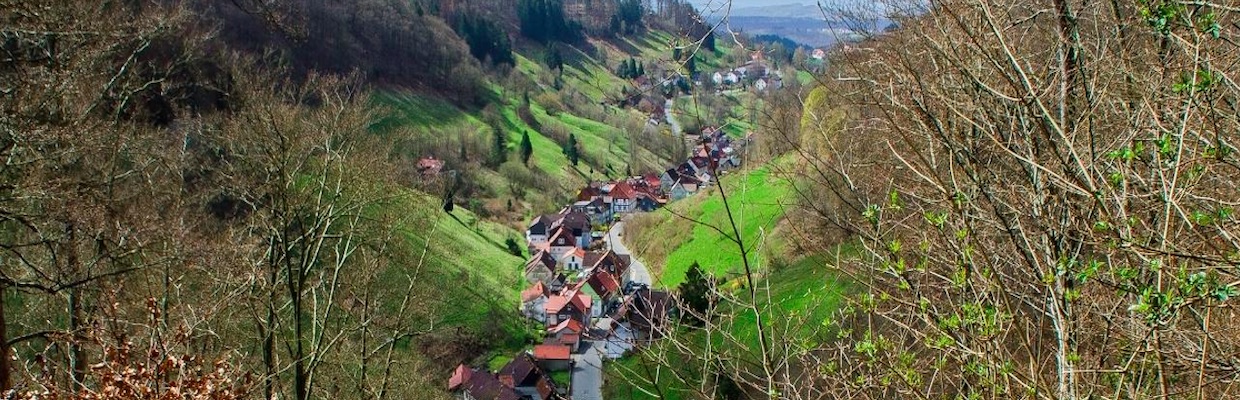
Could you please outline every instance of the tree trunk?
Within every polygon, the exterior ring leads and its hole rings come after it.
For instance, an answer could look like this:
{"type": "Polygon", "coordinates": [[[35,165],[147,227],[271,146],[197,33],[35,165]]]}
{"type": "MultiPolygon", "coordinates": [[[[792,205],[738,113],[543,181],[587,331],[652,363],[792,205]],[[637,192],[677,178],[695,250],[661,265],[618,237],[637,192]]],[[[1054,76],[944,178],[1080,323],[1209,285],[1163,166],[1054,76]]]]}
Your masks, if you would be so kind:
{"type": "Polygon", "coordinates": [[[83,328],[82,324],[81,299],[81,293],[80,289],[74,288],[69,291],[69,304],[70,330],[73,338],[69,345],[70,351],[71,382],[72,386],[78,389],[83,389],[85,384],[84,380],[87,362],[84,352],[82,348],[85,338],[82,333],[83,328]]]}
{"type": "Polygon", "coordinates": [[[5,319],[4,300],[4,295],[6,291],[4,286],[0,286],[0,396],[2,396],[12,387],[10,375],[10,363],[9,348],[7,334],[7,323],[5,319]]]}

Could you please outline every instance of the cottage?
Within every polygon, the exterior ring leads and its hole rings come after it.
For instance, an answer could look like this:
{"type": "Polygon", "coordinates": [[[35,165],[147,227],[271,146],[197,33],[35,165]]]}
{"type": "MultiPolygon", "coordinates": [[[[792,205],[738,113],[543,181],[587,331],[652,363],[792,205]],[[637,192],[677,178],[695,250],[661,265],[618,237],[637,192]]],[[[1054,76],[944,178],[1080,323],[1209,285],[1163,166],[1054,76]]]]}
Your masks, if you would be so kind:
{"type": "Polygon", "coordinates": [[[537,361],[539,366],[546,370],[553,371],[568,370],[571,363],[571,348],[562,344],[543,344],[534,346],[533,356],[537,361]]]}
{"type": "Polygon", "coordinates": [[[497,376],[480,369],[472,369],[460,364],[449,381],[449,391],[455,394],[457,398],[468,400],[521,400],[522,398],[513,388],[503,383],[497,376]]]}
{"type": "Polygon", "coordinates": [[[594,315],[596,317],[600,316],[620,300],[623,295],[620,280],[613,274],[604,271],[594,270],[586,280],[588,291],[591,295],[595,310],[594,315]]]}
{"type": "Polygon", "coordinates": [[[612,200],[612,210],[616,213],[627,213],[633,211],[636,199],[636,194],[632,186],[626,182],[618,182],[612,189],[609,194],[612,200]]]}
{"type": "Polygon", "coordinates": [[[573,289],[560,294],[550,296],[545,304],[546,319],[546,325],[551,326],[558,324],[563,321],[569,319],[576,319],[584,325],[588,325],[592,316],[592,300],[589,295],[578,290],[573,289]]]}
{"type": "Polygon", "coordinates": [[[622,307],[626,319],[636,334],[643,339],[655,339],[661,337],[663,330],[675,313],[675,303],[670,293],[651,289],[644,287],[634,291],[628,298],[622,307]]]}
{"type": "Polygon", "coordinates": [[[520,307],[520,312],[527,318],[546,323],[546,302],[550,292],[545,284],[541,281],[536,283],[521,292],[522,303],[520,307]]]}
{"type": "Polygon", "coordinates": [[[754,82],[754,86],[756,90],[760,91],[764,91],[767,89],[768,85],[766,79],[759,78],[754,82]]]}
{"type": "Polygon", "coordinates": [[[567,346],[575,352],[579,349],[582,337],[585,333],[585,326],[576,320],[569,319],[564,321],[547,331],[548,336],[559,343],[567,346]]]}
{"type": "Polygon", "coordinates": [[[566,253],[559,259],[558,264],[568,271],[578,271],[582,269],[586,252],[582,248],[577,247],[566,253]]]}
{"type": "Polygon", "coordinates": [[[579,243],[578,239],[574,237],[568,229],[563,227],[557,227],[548,242],[548,251],[554,259],[559,259],[569,252],[573,249],[579,247],[579,243]]]}
{"type": "Polygon", "coordinates": [[[442,171],[444,167],[444,161],[437,159],[433,156],[427,156],[427,157],[420,158],[416,164],[416,170],[423,179],[429,179],[436,178],[442,171]]]}
{"type": "Polygon", "coordinates": [[[546,373],[538,367],[537,362],[529,353],[523,352],[503,367],[497,374],[500,381],[510,387],[522,397],[533,400],[548,400],[557,396],[556,388],[553,382],[546,373]]]}
{"type": "Polygon", "coordinates": [[[531,247],[549,242],[559,229],[565,229],[578,247],[587,247],[590,241],[592,225],[590,217],[582,210],[575,210],[571,206],[559,213],[544,215],[535,218],[527,228],[526,235],[527,241],[531,247]]]}
{"type": "Polygon", "coordinates": [[[717,86],[722,85],[724,80],[724,75],[720,72],[716,72],[712,74],[711,79],[713,83],[717,86]]]}
{"type": "Polygon", "coordinates": [[[557,259],[549,252],[540,250],[525,264],[524,275],[528,283],[532,284],[538,282],[549,284],[558,269],[557,259]]]}
{"type": "Polygon", "coordinates": [[[526,240],[531,246],[547,242],[550,234],[553,220],[547,216],[543,215],[535,218],[527,228],[526,233],[526,240]]]}
{"type": "Polygon", "coordinates": [[[628,255],[620,255],[611,250],[601,252],[591,252],[586,254],[585,261],[586,268],[592,271],[604,271],[613,275],[616,280],[620,282],[622,287],[628,281],[626,274],[632,258],[628,255]]]}

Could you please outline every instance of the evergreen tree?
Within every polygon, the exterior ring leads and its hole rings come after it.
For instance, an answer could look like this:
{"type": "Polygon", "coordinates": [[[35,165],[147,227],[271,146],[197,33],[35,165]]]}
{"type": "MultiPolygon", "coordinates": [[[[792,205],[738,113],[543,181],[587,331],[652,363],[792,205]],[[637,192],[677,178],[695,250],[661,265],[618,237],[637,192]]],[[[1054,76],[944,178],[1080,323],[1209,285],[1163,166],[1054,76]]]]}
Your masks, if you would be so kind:
{"type": "Polygon", "coordinates": [[[491,160],[491,167],[496,168],[506,160],[507,156],[507,143],[503,135],[504,135],[502,130],[497,128],[493,128],[493,136],[491,160]]]}
{"type": "Polygon", "coordinates": [[[699,263],[695,261],[686,273],[685,279],[678,287],[680,301],[688,308],[687,312],[682,314],[690,324],[700,324],[705,321],[698,316],[709,318],[709,314],[714,302],[714,296],[712,292],[712,284],[713,278],[706,274],[702,270],[699,263]]]}
{"type": "Polygon", "coordinates": [[[528,164],[533,152],[532,143],[528,131],[524,131],[519,147],[520,155],[524,164],[528,164]]]}
{"type": "Polygon", "coordinates": [[[579,159],[579,152],[577,140],[575,137],[575,134],[570,134],[567,144],[566,144],[563,152],[569,160],[574,167],[578,165],[579,159]]]}
{"type": "Polygon", "coordinates": [[[635,76],[636,77],[644,76],[645,74],[644,67],[644,63],[639,63],[636,71],[635,76]]]}
{"type": "Polygon", "coordinates": [[[546,54],[545,59],[545,63],[549,69],[558,70],[562,70],[563,62],[562,56],[558,48],[552,47],[546,54]]]}

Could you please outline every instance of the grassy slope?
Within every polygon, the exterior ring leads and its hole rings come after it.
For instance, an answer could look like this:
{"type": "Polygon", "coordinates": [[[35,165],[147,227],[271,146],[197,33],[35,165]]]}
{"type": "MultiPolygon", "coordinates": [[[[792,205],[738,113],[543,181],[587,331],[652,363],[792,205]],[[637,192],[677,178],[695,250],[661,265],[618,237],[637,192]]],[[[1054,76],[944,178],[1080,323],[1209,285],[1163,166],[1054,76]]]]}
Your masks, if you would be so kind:
{"type": "Polygon", "coordinates": [[[418,295],[434,318],[446,326],[459,327],[479,333],[497,327],[508,329],[520,329],[520,320],[487,321],[478,317],[495,313],[505,315],[516,309],[522,282],[521,271],[524,260],[507,252],[504,243],[507,238],[521,238],[520,233],[508,227],[481,219],[463,208],[457,207],[450,215],[441,210],[437,199],[410,190],[400,203],[393,205],[405,218],[399,228],[415,253],[408,264],[400,267],[401,273],[408,272],[416,273],[424,290],[418,295]]]}
{"type": "MultiPolygon", "coordinates": [[[[721,275],[739,272],[742,266],[741,258],[735,244],[722,234],[708,226],[691,222],[675,215],[682,216],[720,228],[730,236],[732,232],[725,208],[717,189],[713,188],[673,204],[666,210],[643,216],[638,232],[627,237],[635,242],[631,245],[655,271],[659,285],[671,288],[676,286],[683,280],[685,272],[695,260],[707,271],[721,275]]],[[[787,206],[780,201],[790,197],[791,183],[768,164],[742,173],[725,175],[723,180],[738,228],[748,247],[759,249],[751,255],[751,262],[760,265],[769,264],[771,251],[781,248],[780,237],[761,233],[773,233],[784,214],[787,206]]],[[[779,159],[776,163],[786,163],[788,159],[779,159]]]]}
{"type": "MultiPolygon", "coordinates": [[[[384,276],[398,286],[415,274],[420,317],[435,321],[437,325],[502,339],[490,343],[492,364],[501,365],[511,353],[525,347],[526,325],[514,314],[523,282],[521,275],[522,258],[509,254],[503,245],[506,238],[520,238],[520,233],[509,227],[483,220],[460,206],[451,215],[441,212],[437,198],[410,191],[393,206],[405,219],[401,230],[414,253],[408,262],[390,268],[384,276]]],[[[490,141],[490,133],[479,113],[463,110],[437,98],[404,92],[386,91],[374,95],[374,102],[390,111],[375,126],[375,132],[394,132],[396,127],[412,129],[415,134],[473,134],[477,140],[490,141]]],[[[519,94],[493,86],[498,102],[496,107],[514,157],[523,132],[529,131],[534,150],[530,165],[537,171],[556,178],[564,191],[570,191],[587,181],[580,171],[589,171],[589,166],[572,167],[560,149],[560,145],[522,121],[517,111],[521,101],[519,94]]],[[[613,172],[622,172],[629,159],[630,145],[619,128],[565,111],[553,116],[534,103],[531,110],[539,122],[560,124],[575,135],[584,148],[597,153],[605,163],[613,166],[613,172]]],[[[587,97],[602,102],[610,93],[618,93],[627,82],[611,75],[606,61],[585,60],[565,69],[565,84],[581,89],[587,97]]],[[[485,169],[479,179],[496,193],[507,193],[505,177],[485,169]]],[[[537,78],[544,67],[518,54],[515,72],[537,78]]],[[[667,163],[649,151],[640,148],[635,158],[639,163],[662,165],[667,163]]],[[[641,53],[652,55],[663,51],[654,46],[660,40],[650,39],[638,48],[641,53]]],[[[632,118],[644,118],[631,110],[611,109],[616,114],[632,114],[632,118]]],[[[600,174],[590,178],[602,178],[603,167],[598,165],[600,174]]]]}
{"type": "MultiPolygon", "coordinates": [[[[751,259],[758,268],[758,287],[764,294],[760,304],[769,329],[808,340],[830,340],[829,333],[819,330],[837,308],[848,285],[830,273],[828,266],[853,253],[848,247],[839,248],[839,254],[796,255],[786,249],[785,242],[791,240],[779,226],[785,209],[780,202],[791,197],[791,183],[774,172],[790,164],[790,158],[782,158],[762,167],[723,178],[740,230],[750,247],[765,234],[766,239],[751,259]]],[[[732,273],[740,267],[741,257],[735,246],[716,230],[681,219],[657,213],[650,214],[639,232],[629,235],[630,247],[638,250],[664,246],[670,247],[666,253],[643,253],[644,261],[655,269],[659,285],[672,289],[682,281],[689,265],[696,259],[706,270],[732,278],[721,285],[724,290],[740,291],[742,280],[732,273]]],[[[653,398],[644,391],[652,391],[652,384],[634,376],[632,371],[644,371],[642,357],[636,356],[609,363],[604,397],[653,398]]],[[[712,191],[683,200],[670,206],[673,212],[727,228],[726,232],[731,232],[719,193],[712,191]]],[[[730,321],[717,321],[741,343],[757,344],[757,329],[753,312],[741,311],[730,321]]],[[[692,398],[687,387],[675,381],[666,368],[658,376],[666,399],[692,398]]],[[[702,344],[704,340],[700,334],[683,332],[682,342],[702,344]]]]}

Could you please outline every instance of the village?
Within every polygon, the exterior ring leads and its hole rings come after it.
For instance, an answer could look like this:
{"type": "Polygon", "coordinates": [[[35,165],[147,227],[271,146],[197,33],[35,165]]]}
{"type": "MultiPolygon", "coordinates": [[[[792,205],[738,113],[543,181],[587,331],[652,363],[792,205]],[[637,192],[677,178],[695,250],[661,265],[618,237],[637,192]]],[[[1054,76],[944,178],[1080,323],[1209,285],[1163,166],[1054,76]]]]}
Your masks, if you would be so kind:
{"type": "Polygon", "coordinates": [[[521,303],[517,313],[544,328],[545,338],[530,350],[520,353],[498,371],[462,364],[455,369],[448,381],[448,390],[461,399],[547,400],[554,399],[601,399],[602,359],[618,359],[647,342],[660,338],[669,321],[677,317],[676,302],[671,292],[654,288],[650,273],[619,241],[626,215],[657,210],[670,202],[683,199],[717,183],[717,175],[741,166],[740,154],[749,138],[735,140],[716,127],[708,127],[698,135],[687,135],[686,140],[698,142],[688,160],[658,174],[652,173],[606,182],[594,182],[581,189],[573,202],[555,213],[536,216],[528,225],[524,235],[531,256],[523,268],[524,280],[528,285],[521,293],[521,303]],[[550,376],[554,371],[572,371],[569,387],[559,387],[550,376]]]}

